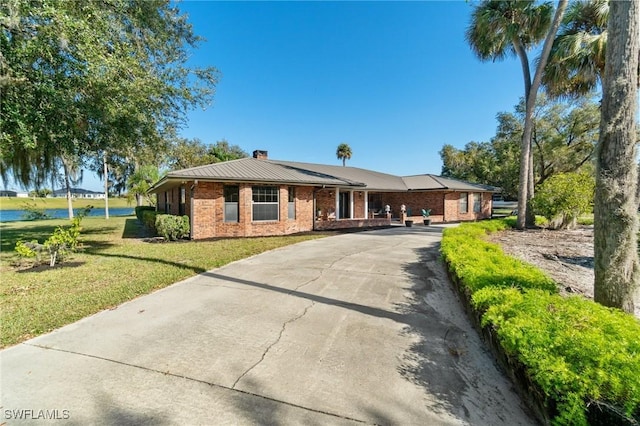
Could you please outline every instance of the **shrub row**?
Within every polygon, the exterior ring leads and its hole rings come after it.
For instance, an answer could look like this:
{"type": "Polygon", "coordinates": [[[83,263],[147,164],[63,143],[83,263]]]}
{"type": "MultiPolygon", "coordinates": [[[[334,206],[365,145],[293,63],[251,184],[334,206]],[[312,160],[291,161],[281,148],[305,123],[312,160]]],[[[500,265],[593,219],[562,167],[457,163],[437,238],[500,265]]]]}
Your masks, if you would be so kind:
{"type": "Polygon", "coordinates": [[[180,216],[164,214],[158,214],[155,219],[155,228],[158,234],[164,237],[168,241],[175,241],[187,237],[190,231],[189,219],[188,215],[180,216]]]}
{"type": "Polygon", "coordinates": [[[145,212],[155,212],[156,208],[153,206],[136,206],[135,209],[135,214],[138,220],[142,222],[143,222],[144,211],[145,212]]]}
{"type": "Polygon", "coordinates": [[[146,227],[154,232],[156,232],[155,224],[156,222],[156,216],[159,214],[154,210],[145,210],[141,212],[141,221],[146,227]]]}
{"type": "MultiPolygon", "coordinates": [[[[160,214],[153,208],[145,208],[146,206],[140,209],[140,220],[145,226],[156,234],[161,236],[168,241],[175,241],[189,236],[190,228],[189,217],[185,215],[183,216],[179,216],[167,214],[160,214]]],[[[136,215],[138,215],[138,208],[136,208],[136,215]]]]}
{"type": "Polygon", "coordinates": [[[565,297],[558,295],[554,282],[536,268],[507,256],[500,247],[485,240],[485,234],[509,228],[509,220],[495,220],[463,225],[445,230],[442,243],[442,253],[451,274],[481,320],[479,325],[496,337],[501,352],[513,359],[523,368],[527,381],[533,384],[542,395],[538,399],[553,424],[568,424],[611,423],[613,417],[616,424],[638,424],[640,417],[640,322],[634,317],[617,310],[607,308],[579,296],[565,297]],[[598,418],[604,407],[612,418],[598,418]]]}

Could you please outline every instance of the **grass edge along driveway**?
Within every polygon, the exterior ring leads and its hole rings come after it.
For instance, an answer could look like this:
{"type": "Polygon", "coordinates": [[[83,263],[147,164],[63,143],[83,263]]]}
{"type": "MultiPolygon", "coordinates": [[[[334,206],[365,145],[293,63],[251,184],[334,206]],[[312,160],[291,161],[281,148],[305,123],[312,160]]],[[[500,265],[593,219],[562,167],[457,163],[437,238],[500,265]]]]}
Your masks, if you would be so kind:
{"type": "Polygon", "coordinates": [[[57,226],[69,224],[67,220],[0,223],[0,274],[0,348],[17,344],[106,309],[113,309],[124,302],[165,287],[199,273],[276,248],[334,234],[330,233],[314,233],[277,237],[264,237],[166,243],[148,243],[138,238],[144,231],[134,217],[114,217],[110,219],[87,217],[82,221],[81,250],[56,267],[16,268],[14,263],[19,260],[13,248],[18,240],[30,241],[36,239],[43,242],[57,226]]]}

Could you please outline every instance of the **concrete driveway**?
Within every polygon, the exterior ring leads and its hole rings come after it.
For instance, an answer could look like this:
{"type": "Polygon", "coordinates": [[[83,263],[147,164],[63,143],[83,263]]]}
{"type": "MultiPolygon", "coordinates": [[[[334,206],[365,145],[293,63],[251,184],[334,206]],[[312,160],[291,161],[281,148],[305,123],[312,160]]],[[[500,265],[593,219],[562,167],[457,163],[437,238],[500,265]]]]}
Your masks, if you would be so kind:
{"type": "Polygon", "coordinates": [[[16,417],[29,418],[28,423],[45,424],[44,418],[56,417],[55,424],[235,424],[359,424],[435,425],[439,424],[514,425],[534,423],[469,324],[451,287],[439,258],[440,227],[413,226],[340,235],[271,251],[203,274],[0,352],[2,422],[17,424],[16,417]]]}

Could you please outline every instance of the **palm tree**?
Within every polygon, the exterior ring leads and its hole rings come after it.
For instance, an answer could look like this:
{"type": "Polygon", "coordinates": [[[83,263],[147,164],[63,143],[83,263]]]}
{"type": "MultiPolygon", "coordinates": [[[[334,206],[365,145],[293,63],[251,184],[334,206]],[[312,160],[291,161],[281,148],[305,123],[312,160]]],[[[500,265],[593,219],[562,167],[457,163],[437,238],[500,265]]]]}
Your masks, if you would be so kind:
{"type": "Polygon", "coordinates": [[[549,94],[555,97],[563,96],[572,97],[585,95],[595,89],[602,80],[605,64],[605,56],[607,37],[607,21],[609,14],[609,0],[585,0],[574,2],[569,6],[562,25],[554,42],[548,63],[545,69],[542,82],[549,94]]]}
{"type": "Polygon", "coordinates": [[[138,168],[128,179],[128,184],[129,194],[135,196],[137,206],[142,206],[143,198],[145,196],[150,206],[155,204],[147,192],[155,182],[156,182],[161,178],[157,167],[153,165],[145,165],[138,168]]]}
{"type": "Polygon", "coordinates": [[[346,161],[347,159],[351,159],[352,155],[352,151],[349,145],[345,143],[341,143],[337,148],[336,154],[338,159],[341,159],[343,163],[343,167],[346,166],[346,161]]]}
{"type": "Polygon", "coordinates": [[[518,212],[517,228],[524,229],[528,202],[533,196],[533,176],[531,150],[531,137],[533,125],[533,112],[542,72],[546,64],[553,38],[561,22],[568,0],[560,0],[552,21],[553,4],[549,2],[538,5],[533,1],[509,1],[485,0],[473,11],[471,23],[466,32],[466,39],[480,60],[501,60],[508,55],[517,56],[520,60],[524,77],[526,110],[521,152],[518,212]],[[533,80],[532,79],[527,51],[536,45],[545,39],[543,48],[533,80]]]}
{"type": "Polygon", "coordinates": [[[557,38],[543,79],[547,92],[554,96],[578,97],[591,91],[601,83],[603,90],[601,113],[600,138],[597,149],[596,193],[594,207],[594,299],[603,305],[616,307],[632,313],[634,309],[634,289],[640,285],[640,263],[637,250],[637,235],[638,225],[637,210],[640,199],[640,178],[634,152],[638,134],[634,119],[637,106],[637,88],[640,83],[640,69],[638,65],[638,34],[640,23],[639,8],[636,2],[610,2],[606,0],[589,0],[572,3],[557,38]]]}
{"type": "Polygon", "coordinates": [[[531,87],[531,74],[527,51],[536,45],[544,39],[550,26],[553,8],[552,3],[544,3],[536,6],[533,1],[498,1],[492,0],[483,2],[473,11],[471,24],[467,29],[465,36],[473,51],[481,61],[490,61],[502,60],[509,56],[517,56],[521,62],[525,88],[525,100],[528,95],[531,87]]]}
{"type": "Polygon", "coordinates": [[[638,73],[640,42],[638,35],[640,28],[640,4],[636,1],[613,1],[610,6],[605,71],[603,77],[603,94],[601,112],[600,136],[597,151],[596,193],[594,207],[594,300],[606,306],[616,307],[630,313],[634,313],[634,294],[640,284],[640,263],[637,250],[638,217],[635,185],[637,181],[636,148],[637,139],[636,122],[638,95],[638,73]]]}

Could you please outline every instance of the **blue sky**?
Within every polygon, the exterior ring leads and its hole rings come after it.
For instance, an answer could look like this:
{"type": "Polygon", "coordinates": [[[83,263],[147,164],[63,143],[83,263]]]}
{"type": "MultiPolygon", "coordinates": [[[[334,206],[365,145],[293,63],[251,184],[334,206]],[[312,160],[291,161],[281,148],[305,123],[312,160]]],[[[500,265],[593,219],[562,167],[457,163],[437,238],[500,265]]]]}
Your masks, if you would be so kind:
{"type": "Polygon", "coordinates": [[[511,111],[524,91],[519,62],[515,58],[496,63],[482,63],[475,58],[463,37],[473,8],[469,2],[184,2],[180,6],[190,16],[195,32],[208,39],[192,56],[194,65],[215,65],[223,74],[211,109],[191,113],[182,135],[212,143],[223,138],[251,153],[255,149],[264,149],[275,159],[333,164],[341,164],[334,154],[339,143],[346,142],[352,147],[353,158],[346,164],[400,175],[440,173],[442,164],[438,152],[445,143],[460,147],[473,140],[484,142],[494,135],[496,125],[495,114],[501,111],[511,111]]]}
{"type": "MultiPolygon", "coordinates": [[[[475,58],[463,36],[469,23],[473,2],[460,1],[386,2],[234,2],[186,1],[178,4],[190,17],[195,33],[207,39],[191,54],[192,65],[217,67],[222,74],[213,103],[209,109],[190,112],[182,136],[213,143],[224,138],[251,154],[254,149],[268,150],[271,159],[340,164],[334,152],[342,141],[351,145],[353,157],[346,165],[400,175],[440,173],[442,164],[438,152],[445,143],[460,147],[471,141],[487,141],[495,134],[496,116],[499,111],[511,111],[524,91],[519,61],[513,57],[501,62],[482,63],[475,58]]],[[[101,191],[102,183],[95,177],[86,173],[82,188],[101,191]]]]}

